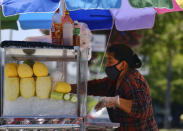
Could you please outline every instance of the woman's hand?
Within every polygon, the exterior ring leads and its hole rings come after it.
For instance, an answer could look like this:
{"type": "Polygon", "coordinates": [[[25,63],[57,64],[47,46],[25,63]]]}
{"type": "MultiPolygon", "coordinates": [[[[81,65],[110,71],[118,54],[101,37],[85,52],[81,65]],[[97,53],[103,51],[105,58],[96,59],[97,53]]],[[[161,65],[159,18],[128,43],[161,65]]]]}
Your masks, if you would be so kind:
{"type": "Polygon", "coordinates": [[[105,107],[106,107],[110,108],[115,107],[120,105],[119,96],[114,96],[116,97],[104,97],[99,101],[95,107],[96,112],[97,111],[100,110],[105,107]]]}
{"type": "Polygon", "coordinates": [[[124,98],[119,98],[119,96],[114,96],[116,97],[105,97],[100,100],[95,107],[96,112],[97,111],[100,110],[105,107],[111,108],[113,107],[117,107],[127,113],[130,113],[132,108],[132,104],[133,102],[132,100],[122,99],[124,98]]]}

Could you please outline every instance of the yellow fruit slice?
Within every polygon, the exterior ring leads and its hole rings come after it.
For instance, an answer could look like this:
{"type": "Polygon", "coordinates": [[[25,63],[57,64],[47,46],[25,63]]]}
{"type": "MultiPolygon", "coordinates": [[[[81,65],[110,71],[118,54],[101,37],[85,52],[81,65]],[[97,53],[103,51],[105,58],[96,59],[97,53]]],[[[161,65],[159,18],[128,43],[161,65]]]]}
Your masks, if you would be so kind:
{"type": "Polygon", "coordinates": [[[51,88],[52,83],[51,82],[51,78],[49,77],[37,77],[36,84],[36,93],[37,97],[41,99],[45,99],[49,98],[51,90],[52,86],[51,88]]]}
{"type": "Polygon", "coordinates": [[[60,82],[57,82],[54,88],[55,91],[62,93],[69,93],[71,90],[71,88],[70,84],[66,83],[68,82],[58,81],[60,82]]]}
{"type": "Polygon", "coordinates": [[[35,80],[32,78],[22,78],[20,81],[20,92],[22,97],[25,98],[30,98],[34,96],[35,95],[35,91],[36,87],[35,84],[35,80]]]}
{"type": "Polygon", "coordinates": [[[48,68],[45,64],[38,62],[36,62],[33,66],[33,70],[34,74],[38,77],[41,77],[48,76],[48,68]]]}
{"type": "Polygon", "coordinates": [[[17,99],[19,95],[19,78],[17,77],[7,78],[6,76],[5,81],[5,96],[6,100],[8,100],[13,101],[17,99]]]}
{"type": "Polygon", "coordinates": [[[31,67],[29,65],[25,64],[20,64],[18,67],[18,75],[22,78],[27,78],[32,77],[33,73],[33,71],[31,67]]]}
{"type": "Polygon", "coordinates": [[[14,63],[9,63],[5,65],[5,76],[10,77],[17,77],[18,75],[17,70],[18,64],[14,63]]]}

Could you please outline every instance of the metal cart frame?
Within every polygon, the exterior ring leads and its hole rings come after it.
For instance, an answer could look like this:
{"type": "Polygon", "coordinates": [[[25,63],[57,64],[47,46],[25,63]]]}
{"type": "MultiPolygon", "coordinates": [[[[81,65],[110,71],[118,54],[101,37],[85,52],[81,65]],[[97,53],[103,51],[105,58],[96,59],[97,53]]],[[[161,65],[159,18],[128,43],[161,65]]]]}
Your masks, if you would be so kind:
{"type": "MultiPolygon", "coordinates": [[[[70,129],[75,130],[84,131],[86,128],[84,123],[86,122],[86,115],[87,89],[87,77],[86,72],[88,65],[88,59],[81,51],[78,46],[74,47],[64,47],[57,49],[59,48],[53,49],[55,48],[27,48],[13,47],[9,46],[11,47],[5,47],[1,48],[1,85],[0,96],[1,100],[0,115],[0,129],[6,130],[9,129],[70,129]],[[6,62],[6,57],[11,57],[16,60],[24,60],[30,58],[34,58],[34,60],[38,60],[55,61],[63,62],[63,68],[65,68],[65,61],[73,61],[77,62],[77,95],[78,99],[77,108],[77,112],[76,116],[61,116],[63,115],[55,116],[20,116],[4,116],[3,114],[4,100],[4,66],[6,62]],[[12,119],[17,119],[19,118],[23,118],[23,121],[19,122],[19,124],[15,123],[16,124],[8,124],[11,120],[12,119]],[[23,51],[24,49],[29,50],[36,50],[34,54],[28,55],[26,55],[23,51]],[[42,124],[39,120],[43,118],[43,119],[48,122],[42,122],[42,124]],[[53,121],[57,118],[57,122],[53,121]]],[[[87,55],[87,50],[85,52],[87,55]]]]}

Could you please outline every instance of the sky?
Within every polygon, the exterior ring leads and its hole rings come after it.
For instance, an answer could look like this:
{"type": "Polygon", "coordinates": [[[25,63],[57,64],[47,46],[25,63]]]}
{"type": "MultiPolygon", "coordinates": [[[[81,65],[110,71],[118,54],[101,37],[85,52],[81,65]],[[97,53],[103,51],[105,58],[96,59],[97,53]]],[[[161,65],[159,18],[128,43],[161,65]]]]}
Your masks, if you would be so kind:
{"type": "MultiPolygon", "coordinates": [[[[1,30],[1,41],[7,40],[11,40],[10,37],[11,36],[10,33],[12,31],[13,32],[12,39],[13,40],[25,40],[26,37],[35,36],[42,36],[42,34],[39,29],[24,30],[20,28],[19,29],[19,30],[1,30]]],[[[19,22],[18,25],[19,26],[20,26],[19,22]]]]}

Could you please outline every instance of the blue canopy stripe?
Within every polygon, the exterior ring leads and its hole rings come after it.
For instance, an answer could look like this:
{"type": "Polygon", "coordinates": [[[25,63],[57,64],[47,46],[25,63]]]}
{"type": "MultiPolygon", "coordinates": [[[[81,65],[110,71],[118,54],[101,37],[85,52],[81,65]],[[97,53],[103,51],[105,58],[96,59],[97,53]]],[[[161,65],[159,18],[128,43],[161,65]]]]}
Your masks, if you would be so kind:
{"type": "Polygon", "coordinates": [[[121,6],[121,0],[65,0],[66,5],[67,9],[71,10],[86,9],[105,9],[116,8],[120,8],[121,6]]]}
{"type": "MultiPolygon", "coordinates": [[[[100,30],[111,29],[112,27],[112,18],[111,14],[109,10],[99,10],[95,9],[97,10],[82,10],[70,11],[70,15],[73,20],[77,20],[77,21],[86,23],[88,26],[90,30],[100,30]]],[[[50,29],[51,27],[52,21],[52,17],[53,13],[29,13],[25,14],[21,14],[19,18],[20,25],[22,29],[50,29]]]]}
{"type": "Polygon", "coordinates": [[[8,16],[22,13],[37,12],[54,12],[59,6],[59,1],[61,0],[4,0],[2,6],[3,4],[3,11],[5,16],[8,16]]]}
{"type": "Polygon", "coordinates": [[[82,10],[70,11],[70,15],[73,20],[77,20],[77,21],[86,23],[88,26],[90,30],[100,30],[111,29],[112,27],[112,18],[111,14],[109,10],[100,10],[94,9],[96,10],[82,10]]]}
{"type": "Polygon", "coordinates": [[[51,28],[52,20],[53,13],[28,13],[26,14],[21,14],[19,18],[20,25],[22,29],[49,29],[51,28]]]}

